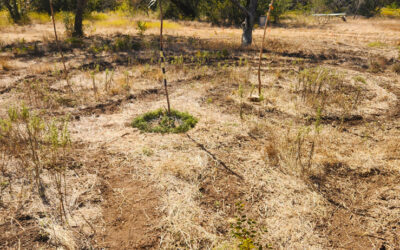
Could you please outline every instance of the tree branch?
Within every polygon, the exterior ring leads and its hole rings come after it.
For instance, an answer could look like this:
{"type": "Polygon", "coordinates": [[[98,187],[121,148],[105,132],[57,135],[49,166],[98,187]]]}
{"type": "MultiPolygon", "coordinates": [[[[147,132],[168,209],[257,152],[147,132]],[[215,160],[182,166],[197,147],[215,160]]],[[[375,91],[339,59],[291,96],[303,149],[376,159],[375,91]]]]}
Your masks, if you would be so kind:
{"type": "Polygon", "coordinates": [[[243,13],[249,16],[253,16],[252,15],[243,5],[242,6],[238,0],[231,0],[231,2],[241,9],[243,13]]]}

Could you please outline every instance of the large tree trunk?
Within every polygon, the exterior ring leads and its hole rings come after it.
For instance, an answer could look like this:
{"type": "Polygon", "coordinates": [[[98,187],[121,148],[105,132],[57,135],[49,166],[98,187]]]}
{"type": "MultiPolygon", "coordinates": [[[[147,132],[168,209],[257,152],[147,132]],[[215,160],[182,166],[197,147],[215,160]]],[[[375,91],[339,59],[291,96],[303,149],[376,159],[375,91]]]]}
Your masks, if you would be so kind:
{"type": "Polygon", "coordinates": [[[252,44],[252,35],[254,23],[254,17],[252,16],[247,16],[243,24],[242,44],[243,46],[247,46],[252,44]]]}
{"type": "Polygon", "coordinates": [[[240,8],[245,15],[245,21],[244,21],[242,26],[243,30],[242,39],[242,44],[243,46],[247,46],[252,44],[252,36],[253,28],[255,20],[257,7],[258,3],[258,0],[247,0],[247,4],[246,7],[242,6],[238,0],[231,0],[232,2],[240,8]]]}
{"type": "Polygon", "coordinates": [[[19,11],[18,5],[16,0],[13,0],[14,17],[14,21],[17,22],[21,20],[22,18],[22,17],[19,11]]]}
{"type": "Polygon", "coordinates": [[[84,35],[83,30],[83,24],[82,26],[84,10],[86,5],[87,0],[77,0],[77,4],[75,14],[75,16],[74,31],[72,35],[75,37],[81,37],[84,35]]]}
{"type": "Polygon", "coordinates": [[[16,0],[13,0],[11,3],[10,0],[2,0],[3,4],[5,5],[9,12],[11,19],[15,22],[13,23],[18,23],[22,18],[21,14],[19,12],[18,6],[16,0]]]}

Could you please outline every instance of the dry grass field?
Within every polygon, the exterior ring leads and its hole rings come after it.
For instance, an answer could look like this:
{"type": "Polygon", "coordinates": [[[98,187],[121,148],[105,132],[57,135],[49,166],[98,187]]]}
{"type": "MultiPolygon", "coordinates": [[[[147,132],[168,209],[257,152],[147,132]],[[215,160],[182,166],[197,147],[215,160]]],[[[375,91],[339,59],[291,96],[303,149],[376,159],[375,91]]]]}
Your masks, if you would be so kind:
{"type": "Polygon", "coordinates": [[[58,23],[68,70],[68,82],[64,77],[63,67],[54,40],[51,23],[45,22],[22,26],[0,26],[0,247],[0,249],[239,249],[240,237],[233,236],[233,231],[249,229],[255,233],[250,237],[254,242],[277,249],[400,249],[400,21],[395,19],[350,19],[345,23],[336,19],[322,26],[308,19],[292,21],[270,29],[262,66],[263,102],[250,102],[248,98],[257,84],[257,57],[263,29],[255,29],[253,46],[241,49],[241,29],[221,28],[198,22],[170,22],[166,24],[165,47],[171,104],[174,109],[188,112],[199,120],[195,128],[183,134],[167,134],[145,133],[131,127],[132,120],[143,113],[166,107],[159,62],[157,21],[148,19],[149,29],[142,34],[137,31],[134,19],[114,19],[87,21],[86,26],[87,37],[83,39],[65,38],[63,23],[58,23]],[[238,218],[247,219],[235,230],[238,218]]]}

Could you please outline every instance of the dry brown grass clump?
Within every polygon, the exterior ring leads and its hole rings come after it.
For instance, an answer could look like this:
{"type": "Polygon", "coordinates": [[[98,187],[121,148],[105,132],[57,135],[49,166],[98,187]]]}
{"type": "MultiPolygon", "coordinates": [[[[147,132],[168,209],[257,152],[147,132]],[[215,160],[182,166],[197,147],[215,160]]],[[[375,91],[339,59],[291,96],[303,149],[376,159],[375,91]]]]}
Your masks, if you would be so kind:
{"type": "Polygon", "coordinates": [[[398,73],[396,74],[400,74],[400,62],[396,62],[398,63],[393,64],[392,68],[393,72],[398,73]]]}
{"type": "Polygon", "coordinates": [[[8,57],[0,57],[0,70],[4,71],[8,71],[12,70],[12,67],[10,61],[11,63],[11,59],[8,57]]]}

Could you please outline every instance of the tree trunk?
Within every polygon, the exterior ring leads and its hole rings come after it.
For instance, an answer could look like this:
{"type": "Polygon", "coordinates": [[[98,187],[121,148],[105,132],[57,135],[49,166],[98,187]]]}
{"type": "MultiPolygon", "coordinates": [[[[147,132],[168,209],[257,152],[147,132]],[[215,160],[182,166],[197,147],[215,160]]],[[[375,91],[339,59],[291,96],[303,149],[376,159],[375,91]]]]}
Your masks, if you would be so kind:
{"type": "Polygon", "coordinates": [[[11,18],[14,22],[15,23],[19,23],[17,22],[21,21],[22,16],[21,15],[19,12],[18,7],[16,0],[13,0],[10,4],[10,1],[8,0],[2,0],[3,4],[5,5],[9,12],[11,18]]]}
{"type": "Polygon", "coordinates": [[[248,46],[252,44],[252,35],[254,23],[254,17],[252,16],[247,16],[244,22],[243,26],[242,43],[243,46],[248,46]]]}
{"type": "Polygon", "coordinates": [[[18,5],[16,0],[13,1],[14,16],[15,20],[13,20],[17,22],[19,21],[23,18],[22,17],[19,11],[18,5]]]}
{"type": "Polygon", "coordinates": [[[74,31],[72,35],[75,37],[81,37],[84,35],[83,30],[83,24],[82,26],[84,10],[86,5],[87,0],[77,0],[77,4],[75,14],[75,16],[74,31]]]}
{"type": "Polygon", "coordinates": [[[242,39],[242,44],[243,46],[247,46],[252,44],[252,35],[254,23],[256,15],[257,6],[258,4],[258,0],[247,0],[247,4],[245,8],[243,5],[241,5],[239,0],[231,0],[234,4],[240,8],[245,15],[245,21],[244,21],[242,26],[243,30],[242,39]]]}

